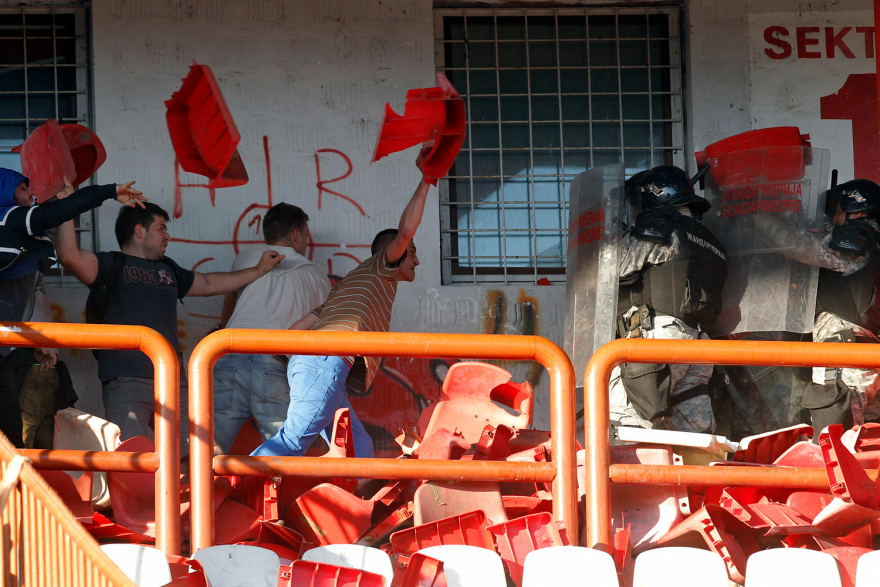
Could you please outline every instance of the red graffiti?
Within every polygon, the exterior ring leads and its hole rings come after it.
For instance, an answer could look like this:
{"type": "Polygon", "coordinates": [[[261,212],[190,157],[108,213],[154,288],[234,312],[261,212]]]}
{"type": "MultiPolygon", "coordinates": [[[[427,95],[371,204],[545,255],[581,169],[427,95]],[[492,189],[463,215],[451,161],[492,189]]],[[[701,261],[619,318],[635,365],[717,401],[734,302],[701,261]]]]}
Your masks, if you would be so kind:
{"type": "Polygon", "coordinates": [[[878,168],[878,156],[880,156],[880,145],[878,139],[877,75],[873,74],[851,74],[837,92],[820,98],[821,118],[825,120],[852,120],[854,177],[880,181],[880,168],[878,168]]]}
{"type": "Polygon", "coordinates": [[[320,149],[314,154],[316,166],[317,181],[316,186],[318,189],[318,209],[322,209],[322,196],[324,192],[341,198],[349,202],[354,205],[362,216],[367,215],[362,207],[352,198],[341,193],[327,188],[326,185],[332,183],[340,181],[350,176],[353,170],[353,166],[349,157],[339,150],[333,149],[320,149]],[[346,164],[347,168],[346,172],[342,175],[332,179],[322,180],[320,153],[332,153],[340,156],[346,164]]]}

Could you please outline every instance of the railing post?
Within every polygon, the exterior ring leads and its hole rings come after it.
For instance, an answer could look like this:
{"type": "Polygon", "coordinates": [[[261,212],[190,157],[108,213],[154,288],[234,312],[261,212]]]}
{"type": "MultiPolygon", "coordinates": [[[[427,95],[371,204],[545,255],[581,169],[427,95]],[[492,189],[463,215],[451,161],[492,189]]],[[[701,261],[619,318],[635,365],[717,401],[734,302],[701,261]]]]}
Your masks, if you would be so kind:
{"type": "MultiPolygon", "coordinates": [[[[613,367],[626,362],[645,363],[704,364],[803,367],[826,366],[861,368],[880,368],[880,354],[870,345],[832,343],[753,341],[618,339],[603,346],[592,356],[586,367],[584,377],[585,430],[587,481],[586,546],[610,551],[611,543],[610,507],[609,380],[613,367]]],[[[703,476],[708,479],[714,475],[707,471],[703,476]]]]}
{"type": "Polygon", "coordinates": [[[156,547],[168,554],[179,554],[181,545],[179,480],[180,472],[179,421],[179,361],[175,351],[164,337],[152,329],[140,326],[80,324],[7,322],[0,325],[0,346],[132,350],[140,350],[149,356],[154,366],[155,396],[155,438],[159,464],[156,473],[156,547]]]}
{"type": "MultiPolygon", "coordinates": [[[[194,349],[189,364],[191,478],[192,482],[192,551],[213,545],[212,477],[213,425],[212,368],[218,357],[226,353],[388,356],[521,360],[537,360],[549,371],[551,392],[551,430],[555,473],[553,481],[554,515],[566,524],[571,535],[577,536],[577,491],[575,447],[575,405],[573,368],[567,356],[558,346],[543,338],[532,336],[301,331],[255,330],[234,329],[218,331],[205,337],[194,349]]],[[[477,470],[479,461],[447,467],[442,462],[439,467],[431,466],[434,479],[453,478],[456,466],[461,465],[477,470]]],[[[369,474],[369,459],[347,459],[352,469],[369,474]]],[[[498,463],[500,470],[515,474],[529,468],[516,468],[513,463],[498,463]]],[[[279,464],[273,470],[284,469],[285,457],[273,459],[279,464]]],[[[224,462],[235,461],[236,457],[223,457],[224,462]]],[[[261,462],[274,461],[264,457],[261,462]]]]}

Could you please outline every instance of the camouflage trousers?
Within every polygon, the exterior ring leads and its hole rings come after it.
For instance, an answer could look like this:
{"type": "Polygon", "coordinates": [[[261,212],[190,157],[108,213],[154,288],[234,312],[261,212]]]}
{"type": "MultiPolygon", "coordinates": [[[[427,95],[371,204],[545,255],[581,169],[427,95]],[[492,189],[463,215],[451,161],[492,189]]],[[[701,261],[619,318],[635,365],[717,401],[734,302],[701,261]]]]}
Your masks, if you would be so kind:
{"type": "MultiPolygon", "coordinates": [[[[839,368],[836,375],[851,390],[852,402],[851,409],[855,426],[880,419],[880,369],[839,368]]],[[[875,336],[869,331],[828,312],[822,312],[817,317],[813,332],[813,338],[815,342],[840,341],[837,337],[839,332],[849,329],[859,336],[876,340],[875,336]]],[[[825,367],[813,367],[813,382],[820,384],[824,384],[828,375],[825,367]]]]}
{"type": "MultiPolygon", "coordinates": [[[[715,429],[715,421],[710,398],[706,395],[699,395],[673,406],[670,410],[670,414],[664,418],[664,428],[686,432],[712,433],[715,429]]],[[[609,384],[609,403],[611,420],[625,426],[636,426],[644,428],[653,428],[655,424],[640,417],[629,400],[621,378],[620,367],[614,367],[609,384]]],[[[713,365],[670,364],[671,378],[671,398],[692,388],[708,382],[713,372],[713,365]]],[[[689,326],[680,320],[671,316],[657,315],[654,319],[654,329],[642,333],[642,337],[648,339],[682,339],[686,340],[707,339],[707,335],[689,326]]]]}

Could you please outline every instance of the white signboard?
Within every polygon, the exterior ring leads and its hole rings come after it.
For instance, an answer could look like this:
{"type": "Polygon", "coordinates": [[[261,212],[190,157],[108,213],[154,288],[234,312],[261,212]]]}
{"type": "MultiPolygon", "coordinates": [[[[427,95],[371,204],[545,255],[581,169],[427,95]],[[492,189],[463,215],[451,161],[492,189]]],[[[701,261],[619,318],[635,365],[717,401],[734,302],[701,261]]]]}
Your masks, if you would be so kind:
{"type": "Polygon", "coordinates": [[[755,13],[749,16],[751,92],[751,105],[754,127],[798,126],[803,134],[809,134],[813,147],[831,150],[831,169],[838,169],[840,183],[856,177],[880,181],[875,53],[876,49],[873,11],[755,13]]]}

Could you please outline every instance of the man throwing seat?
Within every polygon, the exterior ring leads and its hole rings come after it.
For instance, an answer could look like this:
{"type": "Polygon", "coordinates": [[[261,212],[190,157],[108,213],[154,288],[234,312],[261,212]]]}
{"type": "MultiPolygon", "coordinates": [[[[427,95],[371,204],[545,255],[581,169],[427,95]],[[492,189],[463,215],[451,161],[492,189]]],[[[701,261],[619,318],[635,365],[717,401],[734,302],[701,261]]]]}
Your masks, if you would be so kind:
{"type": "MultiPolygon", "coordinates": [[[[289,327],[324,302],[330,290],[330,283],[325,271],[304,256],[309,240],[308,215],[298,207],[284,202],[271,207],[262,222],[265,245],[247,248],[237,256],[232,267],[233,271],[253,265],[264,251],[274,250],[284,255],[284,260],[272,270],[237,292],[227,294],[220,325],[227,328],[282,329],[289,327]]],[[[214,440],[223,452],[228,452],[241,426],[253,415],[264,440],[275,435],[283,424],[289,401],[289,389],[286,372],[287,359],[276,355],[226,354],[214,366],[214,440]]]]}
{"type": "MultiPolygon", "coordinates": [[[[370,257],[347,275],[332,289],[326,302],[297,322],[292,328],[337,331],[387,332],[390,326],[391,312],[399,281],[413,281],[418,260],[413,239],[421,220],[430,184],[423,177],[403,212],[397,229],[388,229],[377,234],[372,244],[370,257]]],[[[355,357],[319,356],[293,356],[288,363],[287,374],[290,387],[290,401],[285,422],[277,434],[255,450],[252,456],[300,456],[306,452],[319,433],[329,442],[334,415],[338,409],[349,407],[345,383],[355,357]]],[[[356,457],[372,457],[374,453],[372,441],[353,411],[350,411],[356,457]]],[[[366,385],[368,389],[378,369],[380,358],[368,356],[366,385]]],[[[423,149],[416,162],[419,167],[428,150],[423,149]]]]}
{"type": "MultiPolygon", "coordinates": [[[[720,241],[697,219],[711,207],[709,202],[695,193],[692,182],[684,171],[674,166],[660,166],[636,175],[627,181],[627,194],[640,200],[643,211],[636,218],[631,229],[622,239],[619,272],[618,336],[630,338],[669,339],[701,339],[720,313],[722,289],[727,275],[726,255],[720,241]]],[[[669,429],[688,432],[714,432],[715,424],[708,384],[713,367],[709,365],[651,364],[628,363],[614,369],[610,384],[610,403],[611,419],[623,425],[669,429]]]]}

